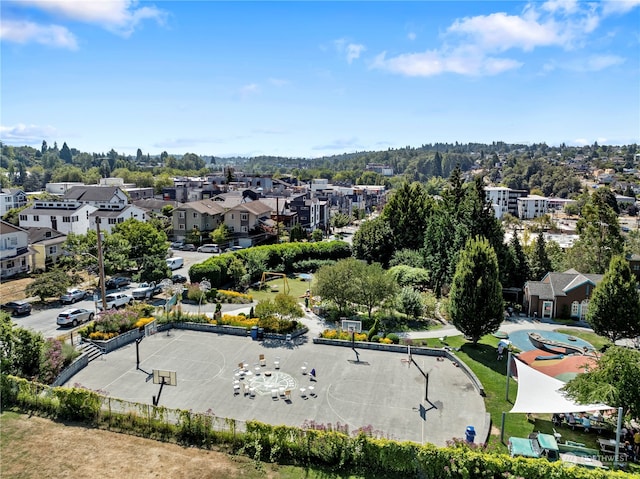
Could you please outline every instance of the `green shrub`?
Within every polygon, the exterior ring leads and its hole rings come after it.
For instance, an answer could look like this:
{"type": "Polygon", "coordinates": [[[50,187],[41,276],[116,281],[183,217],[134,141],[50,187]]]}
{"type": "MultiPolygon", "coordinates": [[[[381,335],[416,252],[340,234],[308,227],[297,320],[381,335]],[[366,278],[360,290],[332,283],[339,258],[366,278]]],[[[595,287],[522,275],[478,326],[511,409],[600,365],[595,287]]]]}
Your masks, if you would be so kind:
{"type": "Polygon", "coordinates": [[[398,335],[394,333],[391,333],[387,335],[385,337],[393,342],[393,344],[398,344],[400,339],[398,335]]]}

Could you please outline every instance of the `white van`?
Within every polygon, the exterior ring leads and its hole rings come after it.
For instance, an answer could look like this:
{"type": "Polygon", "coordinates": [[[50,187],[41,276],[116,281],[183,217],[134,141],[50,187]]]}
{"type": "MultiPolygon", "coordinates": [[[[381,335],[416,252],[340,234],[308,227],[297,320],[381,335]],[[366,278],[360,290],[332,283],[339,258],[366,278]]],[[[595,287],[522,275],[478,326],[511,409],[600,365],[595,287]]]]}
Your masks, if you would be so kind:
{"type": "Polygon", "coordinates": [[[172,271],[180,268],[184,265],[184,261],[182,257],[174,257],[166,259],[166,260],[167,265],[172,271]]]}

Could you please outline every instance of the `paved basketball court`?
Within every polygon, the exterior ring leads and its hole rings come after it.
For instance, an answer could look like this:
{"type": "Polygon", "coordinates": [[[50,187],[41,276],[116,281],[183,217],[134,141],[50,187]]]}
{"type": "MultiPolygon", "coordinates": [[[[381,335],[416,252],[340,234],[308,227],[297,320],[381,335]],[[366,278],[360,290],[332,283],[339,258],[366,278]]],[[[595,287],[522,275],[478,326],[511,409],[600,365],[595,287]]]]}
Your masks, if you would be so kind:
{"type": "Polygon", "coordinates": [[[441,361],[431,357],[413,356],[422,370],[429,374],[428,401],[425,401],[425,380],[415,365],[407,366],[407,355],[362,349],[357,363],[355,354],[350,348],[316,345],[304,336],[293,343],[269,340],[259,342],[246,338],[182,330],[171,330],[170,334],[163,332],[145,338],[139,345],[140,369],[136,369],[136,344],[133,343],[92,362],[67,383],[105,392],[112,397],[151,404],[153,396],[157,396],[160,388],[149,376],[155,370],[176,371],[177,387],[163,386],[158,405],[203,412],[209,411],[220,417],[259,421],[267,423],[300,426],[305,422],[348,425],[350,432],[365,426],[388,438],[440,445],[453,438],[464,438],[466,426],[474,425],[480,439],[486,437],[489,426],[483,400],[462,371],[447,360],[441,361]],[[237,377],[241,362],[252,373],[237,377]],[[316,370],[316,382],[302,371],[316,370]],[[253,389],[254,397],[242,394],[245,386],[253,389]],[[284,391],[291,391],[291,400],[287,400],[280,394],[284,391]],[[237,380],[241,388],[237,395],[233,383],[237,380]],[[264,355],[265,366],[259,364],[260,355],[264,355]]]}

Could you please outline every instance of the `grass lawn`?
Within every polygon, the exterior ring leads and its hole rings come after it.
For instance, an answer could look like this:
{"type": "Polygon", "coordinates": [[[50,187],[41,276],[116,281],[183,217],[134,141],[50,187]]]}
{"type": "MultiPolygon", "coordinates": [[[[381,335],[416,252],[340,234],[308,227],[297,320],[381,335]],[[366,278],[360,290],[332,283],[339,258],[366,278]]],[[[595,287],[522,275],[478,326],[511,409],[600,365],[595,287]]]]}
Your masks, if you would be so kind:
{"type": "MultiPolygon", "coordinates": [[[[534,414],[532,421],[528,420],[525,414],[511,414],[507,412],[513,407],[517,393],[517,382],[511,378],[509,385],[509,399],[506,398],[506,355],[504,360],[497,360],[497,346],[499,339],[491,335],[487,335],[480,340],[475,347],[461,336],[446,337],[444,345],[438,338],[420,339],[413,340],[414,345],[426,345],[430,347],[442,347],[447,344],[450,348],[460,349],[454,353],[468,365],[482,383],[486,393],[485,402],[486,409],[491,414],[492,428],[486,450],[507,453],[506,443],[510,437],[526,437],[532,432],[537,431],[553,434],[553,426],[550,414],[534,414]],[[506,412],[504,428],[504,445],[500,440],[500,431],[503,411],[506,412]]],[[[598,448],[596,434],[589,434],[579,431],[573,431],[567,427],[557,431],[562,434],[562,439],[584,443],[589,447],[598,448]]]]}
{"type": "Polygon", "coordinates": [[[610,346],[612,345],[611,341],[604,337],[600,336],[593,332],[585,331],[581,329],[569,328],[560,328],[555,331],[579,338],[588,342],[598,351],[605,345],[610,346]]]}
{"type": "MultiPolygon", "coordinates": [[[[261,290],[251,288],[248,293],[253,297],[255,301],[268,300],[272,300],[275,296],[277,294],[285,291],[285,282],[283,277],[274,277],[274,279],[266,282],[267,286],[261,290]],[[277,288],[276,292],[271,290],[277,288]]],[[[303,281],[296,277],[287,277],[287,283],[289,287],[289,294],[303,302],[303,297],[308,289],[310,289],[311,283],[308,281],[303,281]]]]}

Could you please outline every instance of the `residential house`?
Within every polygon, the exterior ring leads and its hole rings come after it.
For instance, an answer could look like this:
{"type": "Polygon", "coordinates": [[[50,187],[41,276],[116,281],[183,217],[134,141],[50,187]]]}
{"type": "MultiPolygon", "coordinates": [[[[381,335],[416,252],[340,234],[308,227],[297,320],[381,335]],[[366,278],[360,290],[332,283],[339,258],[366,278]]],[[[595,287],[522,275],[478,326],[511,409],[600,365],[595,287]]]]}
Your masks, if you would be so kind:
{"type": "Polygon", "coordinates": [[[141,222],[147,222],[147,214],[144,210],[134,205],[127,205],[120,209],[104,210],[99,209],[90,214],[90,229],[95,230],[96,228],[96,218],[100,217],[100,223],[101,231],[111,233],[114,226],[123,222],[129,219],[134,219],[141,222]]]}
{"type": "Polygon", "coordinates": [[[63,247],[67,236],[51,228],[41,227],[34,228],[28,228],[28,239],[30,248],[35,252],[33,266],[33,270],[38,271],[47,269],[47,267],[57,262],[58,258],[64,254],[63,247]]]}
{"type": "Polygon", "coordinates": [[[0,220],[0,278],[9,278],[17,274],[29,272],[33,267],[33,260],[34,252],[28,247],[28,234],[26,230],[4,221],[0,220]]]}
{"type": "Polygon", "coordinates": [[[170,206],[174,208],[174,209],[180,206],[182,204],[172,201],[165,201],[160,199],[148,198],[132,201],[132,203],[146,212],[148,217],[152,214],[159,215],[163,215],[163,210],[166,206],[170,206]]]}
{"type": "Polygon", "coordinates": [[[632,274],[634,274],[636,278],[638,283],[640,283],[640,255],[636,254],[629,254],[625,256],[627,257],[626,258],[629,262],[629,264],[632,274]]]}
{"type": "Polygon", "coordinates": [[[276,222],[271,218],[273,210],[271,206],[261,200],[256,200],[239,204],[229,209],[225,213],[225,223],[233,232],[232,242],[243,247],[247,247],[254,246],[277,237],[278,231],[276,222]]]}
{"type": "Polygon", "coordinates": [[[184,203],[174,209],[172,214],[173,234],[175,240],[184,240],[187,234],[193,230],[197,230],[204,233],[212,231],[219,227],[224,221],[224,214],[226,210],[222,202],[217,202],[212,199],[184,203]]]}
{"type": "Polygon", "coordinates": [[[2,217],[11,209],[24,207],[27,203],[27,196],[22,189],[14,188],[2,188],[0,195],[0,217],[2,217]]]}
{"type": "Polygon", "coordinates": [[[540,318],[566,318],[585,319],[588,305],[594,289],[604,276],[600,274],[582,274],[573,269],[561,273],[553,272],[548,272],[541,281],[528,281],[524,287],[524,310],[530,316],[536,316],[540,318]]]}
{"type": "Polygon", "coordinates": [[[97,208],[89,204],[84,204],[74,201],[63,201],[65,202],[41,200],[42,201],[35,201],[33,205],[21,211],[19,215],[20,228],[50,228],[65,234],[73,233],[78,234],[86,234],[91,225],[89,217],[97,208]]]}
{"type": "Polygon", "coordinates": [[[292,196],[288,201],[288,206],[291,211],[297,213],[299,224],[309,232],[314,230],[320,226],[320,200],[317,198],[312,198],[310,191],[302,194],[292,196]]]}
{"type": "Polygon", "coordinates": [[[119,186],[75,186],[67,191],[63,197],[63,201],[75,202],[81,204],[87,204],[101,210],[118,210],[129,204],[129,199],[125,192],[119,186]]]}

